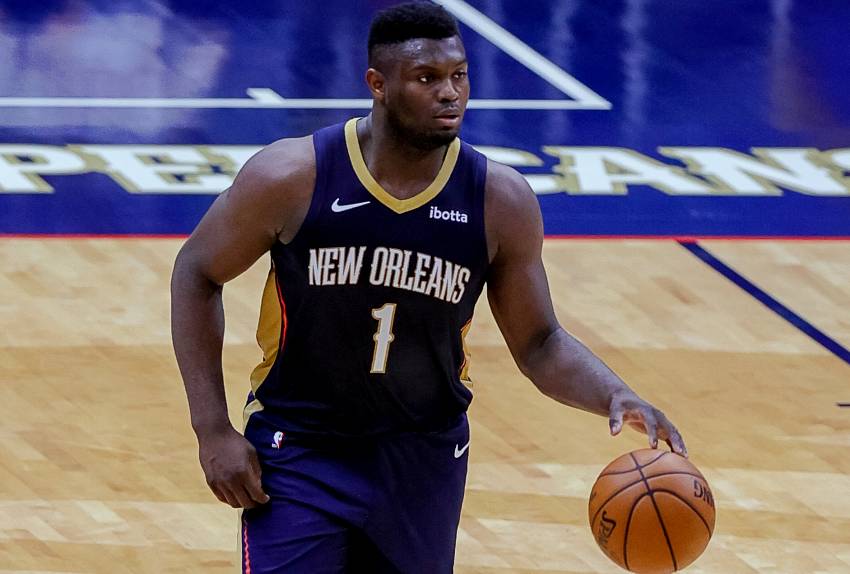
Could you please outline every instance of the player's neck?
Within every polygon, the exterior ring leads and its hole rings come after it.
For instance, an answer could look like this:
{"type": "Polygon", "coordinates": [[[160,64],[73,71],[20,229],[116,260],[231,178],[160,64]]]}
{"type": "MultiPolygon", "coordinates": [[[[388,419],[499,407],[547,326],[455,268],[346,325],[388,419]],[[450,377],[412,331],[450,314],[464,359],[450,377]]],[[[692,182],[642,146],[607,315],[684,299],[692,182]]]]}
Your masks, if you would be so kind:
{"type": "Polygon", "coordinates": [[[416,195],[432,182],[442,166],[448,146],[442,146],[433,150],[423,150],[394,136],[394,132],[371,115],[358,122],[357,132],[364,160],[372,176],[390,194],[400,199],[405,199],[416,195]]]}

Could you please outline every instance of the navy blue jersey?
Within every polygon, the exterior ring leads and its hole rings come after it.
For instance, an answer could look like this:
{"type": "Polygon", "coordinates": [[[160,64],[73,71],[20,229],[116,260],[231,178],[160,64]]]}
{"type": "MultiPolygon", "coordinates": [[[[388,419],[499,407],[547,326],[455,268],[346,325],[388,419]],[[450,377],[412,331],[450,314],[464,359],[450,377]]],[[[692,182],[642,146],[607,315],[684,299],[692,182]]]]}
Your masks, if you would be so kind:
{"type": "Polygon", "coordinates": [[[252,394],[244,412],[288,433],[361,436],[393,431],[443,429],[454,423],[470,404],[464,337],[469,328],[475,304],[484,283],[488,260],[484,223],[485,157],[458,139],[449,145],[442,167],[433,182],[416,196],[401,201],[387,193],[369,173],[358,144],[355,119],[314,133],[316,183],[308,213],[295,238],[287,244],[278,242],[271,251],[272,266],[263,297],[258,337],[265,358],[252,375],[252,394]]]}

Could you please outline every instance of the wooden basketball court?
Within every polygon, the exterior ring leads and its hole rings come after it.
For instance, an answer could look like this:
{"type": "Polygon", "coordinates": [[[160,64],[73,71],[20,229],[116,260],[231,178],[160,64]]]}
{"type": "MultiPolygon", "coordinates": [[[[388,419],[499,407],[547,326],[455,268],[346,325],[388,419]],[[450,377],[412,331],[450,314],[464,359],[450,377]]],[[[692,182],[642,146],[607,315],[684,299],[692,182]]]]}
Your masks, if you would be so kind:
{"type": "MultiPolygon", "coordinates": [[[[238,572],[237,512],[213,499],[201,475],[181,383],[170,345],[167,284],[180,239],[9,239],[0,240],[4,271],[0,278],[0,449],[0,574],[238,572]]],[[[850,367],[672,241],[549,240],[544,253],[560,321],[598,353],[644,396],[666,411],[682,430],[694,462],[711,482],[718,506],[717,532],[705,555],[688,571],[710,573],[842,573],[850,569],[850,411],[835,404],[850,399],[850,367]]],[[[470,335],[476,397],[471,412],[470,471],[457,553],[458,574],[619,572],[596,547],[587,524],[586,507],[591,484],[603,466],[620,453],[645,445],[632,430],[610,439],[605,419],[566,408],[542,396],[515,368],[483,299],[470,335]]],[[[708,241],[705,247],[846,346],[850,345],[850,247],[847,242],[708,241]]],[[[262,358],[253,338],[267,262],[263,260],[224,290],[227,321],[225,364],[232,419],[238,426],[250,370],[262,358]]]]}
{"type": "MultiPolygon", "coordinates": [[[[493,159],[517,168],[538,195],[546,231],[545,259],[559,320],[679,426],[695,463],[712,485],[718,510],[714,540],[688,572],[719,574],[850,574],[850,136],[850,3],[759,0],[748,2],[649,2],[645,0],[434,0],[457,18],[469,58],[472,96],[461,136],[493,159]]],[[[214,574],[239,572],[237,511],[216,501],[204,482],[170,337],[169,286],[172,264],[183,239],[248,158],[263,145],[367,114],[373,100],[364,83],[370,20],[393,0],[323,0],[319,2],[244,0],[7,1],[0,3],[0,336],[0,574],[214,574]]],[[[543,396],[517,371],[482,297],[469,337],[475,397],[471,409],[470,469],[456,558],[458,574],[613,574],[620,571],[596,546],[587,522],[587,501],[594,478],[610,460],[647,442],[631,429],[612,439],[605,419],[564,407],[543,396]]],[[[262,359],[255,335],[267,259],[225,288],[227,326],[224,365],[232,421],[239,428],[251,370],[262,359]]]]}

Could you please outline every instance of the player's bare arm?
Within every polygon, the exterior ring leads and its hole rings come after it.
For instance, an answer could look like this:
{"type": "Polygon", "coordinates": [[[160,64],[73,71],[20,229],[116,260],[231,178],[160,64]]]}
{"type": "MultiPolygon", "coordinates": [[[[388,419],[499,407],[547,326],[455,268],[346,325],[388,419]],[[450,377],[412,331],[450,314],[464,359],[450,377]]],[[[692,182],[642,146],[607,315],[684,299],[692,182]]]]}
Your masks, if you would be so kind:
{"type": "Polygon", "coordinates": [[[209,486],[218,499],[234,507],[248,508],[269,501],[260,484],[260,469],[254,448],[231,424],[228,417],[221,362],[224,327],[222,285],[245,271],[278,240],[286,242],[293,238],[306,214],[315,179],[315,162],[312,141],[310,137],[276,142],[255,155],[237,175],[232,186],[218,197],[177,256],[172,277],[172,335],[174,348],[189,402],[192,426],[198,438],[200,460],[209,486]]]}
{"type": "Polygon", "coordinates": [[[515,170],[494,162],[488,162],[485,211],[488,247],[491,263],[487,281],[489,302],[498,325],[519,368],[546,395],[564,404],[608,417],[612,435],[618,434],[624,422],[647,434],[651,447],[656,448],[658,439],[666,441],[674,451],[686,456],[686,448],[678,431],[662,412],[643,400],[586,347],[560,326],[555,315],[541,255],[543,239],[543,225],[538,203],[529,185],[515,170]]]}

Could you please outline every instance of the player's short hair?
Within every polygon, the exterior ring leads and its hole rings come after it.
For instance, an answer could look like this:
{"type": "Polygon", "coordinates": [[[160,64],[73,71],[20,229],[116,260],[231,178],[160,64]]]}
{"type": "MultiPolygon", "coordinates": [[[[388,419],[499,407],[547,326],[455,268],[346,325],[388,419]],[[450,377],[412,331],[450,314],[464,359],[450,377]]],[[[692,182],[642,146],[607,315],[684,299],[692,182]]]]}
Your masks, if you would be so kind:
{"type": "Polygon", "coordinates": [[[371,23],[368,41],[368,50],[370,65],[373,61],[375,47],[402,43],[412,39],[426,38],[438,40],[460,35],[457,21],[445,8],[430,1],[415,1],[399,4],[378,12],[371,23]]]}

